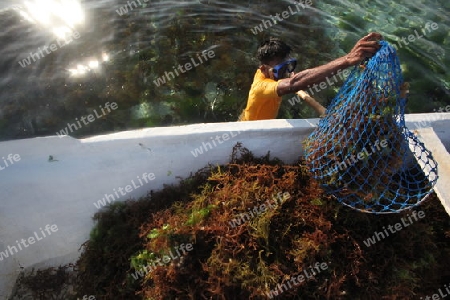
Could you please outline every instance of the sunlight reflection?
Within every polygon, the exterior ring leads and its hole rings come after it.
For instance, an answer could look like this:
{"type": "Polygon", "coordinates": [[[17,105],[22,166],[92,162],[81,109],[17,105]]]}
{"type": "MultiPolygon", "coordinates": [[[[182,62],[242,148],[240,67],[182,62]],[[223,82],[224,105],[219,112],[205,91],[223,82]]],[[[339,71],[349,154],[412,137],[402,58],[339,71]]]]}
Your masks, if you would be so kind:
{"type": "Polygon", "coordinates": [[[77,68],[70,68],[66,69],[70,74],[71,78],[72,77],[78,78],[83,77],[88,73],[98,73],[102,71],[100,70],[101,66],[100,61],[95,58],[96,57],[92,57],[85,63],[78,63],[76,67],[77,68]]]}
{"type": "Polygon", "coordinates": [[[21,12],[22,16],[33,23],[36,23],[51,31],[59,38],[63,39],[74,30],[75,26],[84,23],[84,14],[81,6],[79,0],[35,0],[33,1],[25,1],[25,11],[21,12]]]}
{"type": "Polygon", "coordinates": [[[97,69],[99,67],[99,63],[96,59],[95,61],[90,61],[88,65],[90,69],[97,69]]]}
{"type": "Polygon", "coordinates": [[[107,53],[103,52],[102,55],[103,62],[104,61],[109,61],[109,55],[107,53]]]}
{"type": "MultiPolygon", "coordinates": [[[[60,40],[65,40],[78,30],[77,26],[82,25],[85,20],[85,15],[79,0],[24,0],[24,6],[19,9],[21,16],[31,23],[46,29],[60,40]]],[[[100,57],[96,57],[86,58],[73,64],[65,70],[69,71],[70,77],[84,77],[89,74],[101,72],[101,64],[110,60],[109,53],[102,52],[100,57]]]]}
{"type": "Polygon", "coordinates": [[[19,13],[23,18],[31,23],[35,24],[36,22],[30,17],[28,13],[18,8],[15,9],[20,11],[19,12],[19,13]]]}

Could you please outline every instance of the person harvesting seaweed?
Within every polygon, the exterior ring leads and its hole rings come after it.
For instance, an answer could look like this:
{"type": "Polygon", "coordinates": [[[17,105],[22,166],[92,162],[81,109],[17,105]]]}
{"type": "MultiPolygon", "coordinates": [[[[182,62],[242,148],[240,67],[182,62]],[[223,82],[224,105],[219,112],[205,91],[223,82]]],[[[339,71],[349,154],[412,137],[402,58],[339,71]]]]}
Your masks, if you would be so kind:
{"type": "Polygon", "coordinates": [[[349,53],[330,62],[324,65],[294,73],[295,68],[297,63],[296,59],[290,57],[291,47],[278,38],[271,38],[260,45],[257,52],[257,58],[260,62],[260,66],[256,72],[250,90],[246,107],[240,115],[239,120],[244,121],[271,119],[276,119],[281,102],[281,97],[284,95],[298,93],[303,99],[309,95],[302,91],[312,85],[325,81],[327,77],[333,76],[342,70],[358,64],[365,59],[373,56],[379,48],[378,40],[383,39],[380,33],[372,32],[360,39],[355,45],[349,53]]]}

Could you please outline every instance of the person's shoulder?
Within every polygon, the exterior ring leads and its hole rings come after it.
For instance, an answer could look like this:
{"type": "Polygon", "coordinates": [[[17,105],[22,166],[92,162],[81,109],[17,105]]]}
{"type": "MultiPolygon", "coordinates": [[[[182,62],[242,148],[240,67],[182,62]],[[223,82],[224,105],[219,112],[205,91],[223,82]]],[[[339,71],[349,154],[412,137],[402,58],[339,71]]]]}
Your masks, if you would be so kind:
{"type": "Polygon", "coordinates": [[[254,81],[260,81],[264,79],[265,79],[265,77],[261,70],[259,69],[257,69],[254,75],[254,81]]]}
{"type": "Polygon", "coordinates": [[[265,75],[258,69],[255,74],[253,82],[255,84],[261,84],[265,85],[269,84],[275,84],[278,82],[270,78],[265,77],[265,75]]]}
{"type": "Polygon", "coordinates": [[[279,97],[277,93],[277,91],[278,81],[268,78],[265,77],[264,74],[260,73],[261,76],[257,78],[257,76],[255,73],[255,78],[252,84],[250,89],[250,93],[254,95],[258,95],[258,97],[261,97],[261,95],[266,95],[263,97],[279,97]]]}

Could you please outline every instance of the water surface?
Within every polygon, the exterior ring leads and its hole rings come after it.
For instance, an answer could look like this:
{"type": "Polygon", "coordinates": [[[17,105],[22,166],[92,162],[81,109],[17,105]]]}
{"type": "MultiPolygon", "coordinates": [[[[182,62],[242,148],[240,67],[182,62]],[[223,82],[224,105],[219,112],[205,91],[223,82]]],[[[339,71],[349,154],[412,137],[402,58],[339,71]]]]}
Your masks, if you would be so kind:
{"type": "MultiPolygon", "coordinates": [[[[396,3],[381,1],[354,1],[338,0],[314,1],[311,8],[297,1],[231,1],[201,0],[177,1],[90,1],[80,2],[76,0],[34,1],[4,2],[0,5],[0,21],[2,25],[0,59],[0,139],[5,140],[67,133],[72,136],[79,137],[150,126],[167,126],[205,122],[235,121],[245,105],[252,78],[258,63],[255,57],[255,51],[261,41],[271,36],[281,37],[291,45],[299,62],[299,69],[313,67],[327,62],[348,52],[359,38],[371,31],[378,31],[389,41],[397,46],[405,78],[412,83],[407,112],[434,112],[450,104],[449,47],[449,3],[444,0],[400,1],[396,3]],[[281,21],[274,22],[283,12],[286,17],[281,21]],[[407,39],[410,35],[416,36],[412,43],[407,39]]],[[[284,101],[278,118],[304,118],[317,116],[307,106],[284,101]]],[[[328,104],[340,85],[334,84],[314,96],[325,105],[328,104]]]]}

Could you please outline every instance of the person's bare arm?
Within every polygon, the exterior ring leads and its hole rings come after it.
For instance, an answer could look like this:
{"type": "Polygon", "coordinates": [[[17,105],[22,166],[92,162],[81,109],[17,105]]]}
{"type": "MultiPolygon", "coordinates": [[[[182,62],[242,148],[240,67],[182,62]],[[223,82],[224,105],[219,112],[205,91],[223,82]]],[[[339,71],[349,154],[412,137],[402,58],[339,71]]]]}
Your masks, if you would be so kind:
{"type": "Polygon", "coordinates": [[[316,67],[311,69],[307,69],[295,74],[293,77],[280,80],[278,84],[277,91],[278,95],[281,96],[287,94],[295,93],[300,90],[304,90],[308,88],[308,86],[322,82],[328,77],[333,76],[338,70],[342,70],[357,64],[366,58],[372,57],[379,48],[378,41],[383,37],[378,33],[374,33],[374,32],[367,35],[358,41],[350,52],[344,56],[336,59],[324,65],[316,67]]]}

